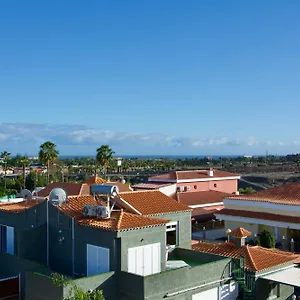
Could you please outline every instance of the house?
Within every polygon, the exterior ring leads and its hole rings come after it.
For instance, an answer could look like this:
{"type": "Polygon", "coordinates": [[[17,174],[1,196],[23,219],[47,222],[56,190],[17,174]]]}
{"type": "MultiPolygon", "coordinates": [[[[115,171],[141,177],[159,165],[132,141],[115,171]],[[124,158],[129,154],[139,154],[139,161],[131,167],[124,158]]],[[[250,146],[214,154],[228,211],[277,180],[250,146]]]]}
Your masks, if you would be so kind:
{"type": "Polygon", "coordinates": [[[55,188],[61,188],[65,190],[68,196],[74,196],[89,195],[90,193],[90,187],[88,184],[84,183],[76,183],[58,182],[54,182],[49,184],[45,187],[37,192],[37,196],[45,198],[48,198],[51,191],[55,188]]]}
{"type": "Polygon", "coordinates": [[[278,187],[268,189],[251,194],[241,195],[224,198],[224,209],[220,210],[215,217],[225,220],[225,227],[230,229],[239,226],[243,227],[257,235],[264,230],[267,230],[274,233],[277,242],[283,244],[283,247],[291,247],[290,239],[293,239],[295,250],[300,251],[299,245],[300,239],[300,183],[296,182],[278,187]]]}
{"type": "Polygon", "coordinates": [[[235,273],[235,278],[243,290],[244,299],[255,299],[259,300],[270,299],[289,299],[294,293],[294,287],[299,287],[299,282],[293,281],[293,277],[299,278],[300,270],[295,264],[298,264],[300,256],[290,252],[282,251],[275,249],[269,249],[258,246],[250,246],[245,244],[245,239],[253,234],[243,228],[239,227],[231,231],[230,236],[234,241],[216,244],[212,244],[200,242],[192,246],[193,249],[204,253],[220,255],[234,259],[243,258],[237,262],[235,273]]]}
{"type": "Polygon", "coordinates": [[[191,209],[158,191],[126,192],[114,193],[118,188],[100,184],[92,187],[92,195],[66,196],[64,189],[56,188],[49,193],[48,199],[35,197],[16,203],[0,204],[1,243],[0,260],[0,280],[13,284],[10,280],[18,280],[21,299],[46,299],[57,300],[68,294],[69,287],[58,287],[54,285],[51,274],[55,272],[68,276],[74,283],[85,290],[102,289],[107,300],[114,299],[144,299],[155,300],[167,298],[178,300],[182,298],[192,300],[203,299],[208,290],[213,290],[215,295],[214,299],[218,299],[220,293],[227,295],[227,300],[236,299],[238,292],[238,287],[231,274],[232,259],[216,255],[191,250],[191,230],[190,225],[191,209]],[[102,194],[94,191],[110,191],[102,194]]]}
{"type": "Polygon", "coordinates": [[[238,181],[241,176],[228,172],[211,168],[209,170],[175,171],[150,177],[146,183],[135,184],[131,187],[135,190],[153,190],[157,189],[169,196],[171,196],[178,201],[187,205],[193,209],[192,218],[195,227],[199,223],[201,228],[204,226],[208,228],[213,228],[215,223],[211,221],[215,219],[214,214],[223,208],[223,198],[229,195],[236,194],[238,193],[238,181]]]}
{"type": "Polygon", "coordinates": [[[100,177],[96,174],[87,179],[87,180],[84,182],[90,186],[102,184],[113,186],[117,186],[120,192],[132,191],[133,190],[128,183],[127,185],[124,180],[120,181],[112,182],[113,181],[108,181],[100,177]]]}

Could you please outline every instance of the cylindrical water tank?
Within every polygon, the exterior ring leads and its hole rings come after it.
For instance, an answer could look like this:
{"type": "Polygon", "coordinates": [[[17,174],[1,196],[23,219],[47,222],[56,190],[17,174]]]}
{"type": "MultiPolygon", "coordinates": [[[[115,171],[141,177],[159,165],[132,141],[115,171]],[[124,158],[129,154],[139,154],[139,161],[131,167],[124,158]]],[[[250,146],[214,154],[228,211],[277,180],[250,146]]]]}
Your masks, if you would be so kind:
{"type": "Polygon", "coordinates": [[[118,187],[113,185],[93,185],[91,188],[91,192],[94,193],[99,194],[112,195],[116,195],[119,191],[118,187]]]}

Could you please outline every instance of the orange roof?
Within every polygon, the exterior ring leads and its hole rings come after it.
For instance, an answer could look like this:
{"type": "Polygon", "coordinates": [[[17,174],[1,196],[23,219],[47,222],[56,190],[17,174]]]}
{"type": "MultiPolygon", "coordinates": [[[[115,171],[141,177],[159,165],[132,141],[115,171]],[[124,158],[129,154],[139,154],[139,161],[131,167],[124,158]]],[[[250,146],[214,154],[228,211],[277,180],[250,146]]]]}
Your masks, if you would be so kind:
{"type": "Polygon", "coordinates": [[[278,187],[276,187],[250,194],[242,195],[227,197],[226,198],[233,200],[237,200],[254,201],[274,203],[284,205],[300,205],[300,182],[296,182],[278,187]]]}
{"type": "Polygon", "coordinates": [[[55,183],[48,184],[44,189],[40,190],[37,194],[37,196],[42,197],[48,197],[52,189],[57,188],[61,188],[65,190],[68,196],[72,196],[87,195],[90,193],[90,189],[88,185],[87,184],[77,183],[57,182],[53,182],[55,183]]]}
{"type": "Polygon", "coordinates": [[[282,222],[299,224],[300,222],[300,217],[283,215],[269,213],[240,210],[228,209],[224,208],[215,214],[222,215],[236,216],[243,217],[257,219],[261,219],[265,220],[282,222]]]}
{"type": "MultiPolygon", "coordinates": [[[[98,228],[109,230],[117,231],[129,229],[163,225],[167,223],[167,220],[152,218],[138,215],[123,211],[122,209],[113,211],[110,219],[103,219],[92,217],[84,217],[82,214],[83,209],[86,204],[93,205],[97,206],[99,202],[96,201],[93,196],[90,195],[88,196],[68,197],[68,203],[63,204],[59,208],[62,212],[71,217],[75,217],[76,222],[80,225],[88,226],[98,228]]],[[[100,201],[100,205],[106,205],[104,201],[100,201]]]]}
{"type": "Polygon", "coordinates": [[[138,228],[158,226],[163,225],[169,222],[168,220],[159,219],[142,216],[126,212],[122,210],[113,211],[110,219],[87,218],[85,217],[78,219],[78,224],[81,225],[104,229],[109,230],[117,231],[138,228]]]}
{"type": "Polygon", "coordinates": [[[44,202],[40,200],[36,201],[37,200],[26,200],[28,201],[24,201],[16,203],[8,203],[0,204],[0,211],[5,211],[13,213],[19,213],[25,210],[35,206],[42,202],[44,202]]]}
{"type": "Polygon", "coordinates": [[[84,182],[89,185],[99,184],[103,184],[107,182],[106,180],[102,178],[97,175],[93,175],[95,176],[92,176],[87,180],[84,182]]]}
{"type": "Polygon", "coordinates": [[[197,244],[192,245],[192,249],[202,252],[215,254],[228,257],[235,258],[240,258],[241,256],[245,258],[245,267],[250,271],[260,271],[291,262],[295,262],[299,259],[299,255],[289,252],[282,251],[274,249],[269,249],[258,246],[251,246],[247,245],[240,248],[238,248],[232,243],[209,244],[209,243],[200,242],[197,244]]]}
{"type": "Polygon", "coordinates": [[[217,170],[213,169],[213,176],[209,176],[208,173],[209,170],[204,170],[184,171],[175,171],[168,173],[154,176],[150,177],[149,181],[153,180],[151,179],[158,180],[170,180],[174,181],[181,180],[187,180],[204,179],[226,177],[233,177],[240,176],[226,171],[217,170]]]}
{"type": "Polygon", "coordinates": [[[249,231],[243,228],[239,227],[234,230],[230,232],[230,234],[232,237],[239,238],[245,238],[253,234],[249,231]]]}
{"type": "Polygon", "coordinates": [[[177,193],[177,200],[182,203],[188,205],[199,205],[217,203],[223,202],[224,197],[231,195],[231,194],[226,193],[217,191],[213,191],[209,190],[211,191],[190,192],[181,192],[177,193]]]}
{"type": "Polygon", "coordinates": [[[121,198],[117,203],[122,206],[130,210],[130,208],[134,208],[135,212],[137,212],[143,215],[151,215],[167,213],[172,213],[186,211],[191,211],[192,209],[185,205],[180,203],[175,200],[156,190],[152,191],[151,189],[146,191],[139,191],[125,192],[119,194],[121,198]],[[126,205],[129,204],[129,206],[126,205]]]}

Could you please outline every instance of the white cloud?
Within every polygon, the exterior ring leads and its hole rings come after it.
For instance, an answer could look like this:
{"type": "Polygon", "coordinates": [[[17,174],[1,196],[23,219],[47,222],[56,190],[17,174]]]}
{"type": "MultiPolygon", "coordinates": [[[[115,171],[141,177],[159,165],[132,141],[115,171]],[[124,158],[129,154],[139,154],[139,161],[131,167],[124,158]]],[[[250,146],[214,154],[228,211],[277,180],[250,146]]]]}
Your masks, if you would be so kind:
{"type": "MultiPolygon", "coordinates": [[[[132,133],[100,129],[88,128],[84,126],[76,125],[35,124],[11,123],[2,123],[0,126],[0,142],[4,142],[8,145],[13,144],[20,147],[25,144],[31,145],[35,150],[43,141],[50,140],[56,143],[59,147],[85,146],[98,146],[104,143],[119,147],[121,152],[125,146],[133,152],[138,151],[139,147],[146,149],[157,149],[167,151],[173,148],[186,153],[188,151],[196,153],[202,148],[208,149],[224,149],[224,147],[230,147],[230,149],[242,147],[246,149],[252,148],[255,149],[260,146],[263,152],[266,146],[283,146],[287,144],[280,141],[261,141],[253,136],[245,137],[240,137],[230,138],[226,136],[216,136],[192,138],[188,137],[179,137],[160,134],[138,133],[132,133]]],[[[290,142],[290,145],[299,145],[300,141],[290,142]]],[[[222,153],[222,150],[216,151],[222,153]]],[[[19,151],[22,152],[21,147],[19,151]]]]}

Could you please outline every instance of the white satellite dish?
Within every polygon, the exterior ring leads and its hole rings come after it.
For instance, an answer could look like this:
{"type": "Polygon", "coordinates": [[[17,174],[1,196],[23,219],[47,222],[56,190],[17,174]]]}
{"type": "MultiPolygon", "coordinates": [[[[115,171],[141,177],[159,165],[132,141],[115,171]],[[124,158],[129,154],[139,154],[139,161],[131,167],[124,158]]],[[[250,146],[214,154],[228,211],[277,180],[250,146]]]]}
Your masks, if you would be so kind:
{"type": "Polygon", "coordinates": [[[27,189],[22,189],[20,192],[20,196],[25,200],[32,200],[33,196],[31,192],[27,189]]]}
{"type": "Polygon", "coordinates": [[[59,206],[65,202],[66,202],[67,198],[67,194],[65,190],[61,188],[55,188],[53,189],[52,189],[49,195],[49,200],[53,205],[58,206],[59,206]]]}

